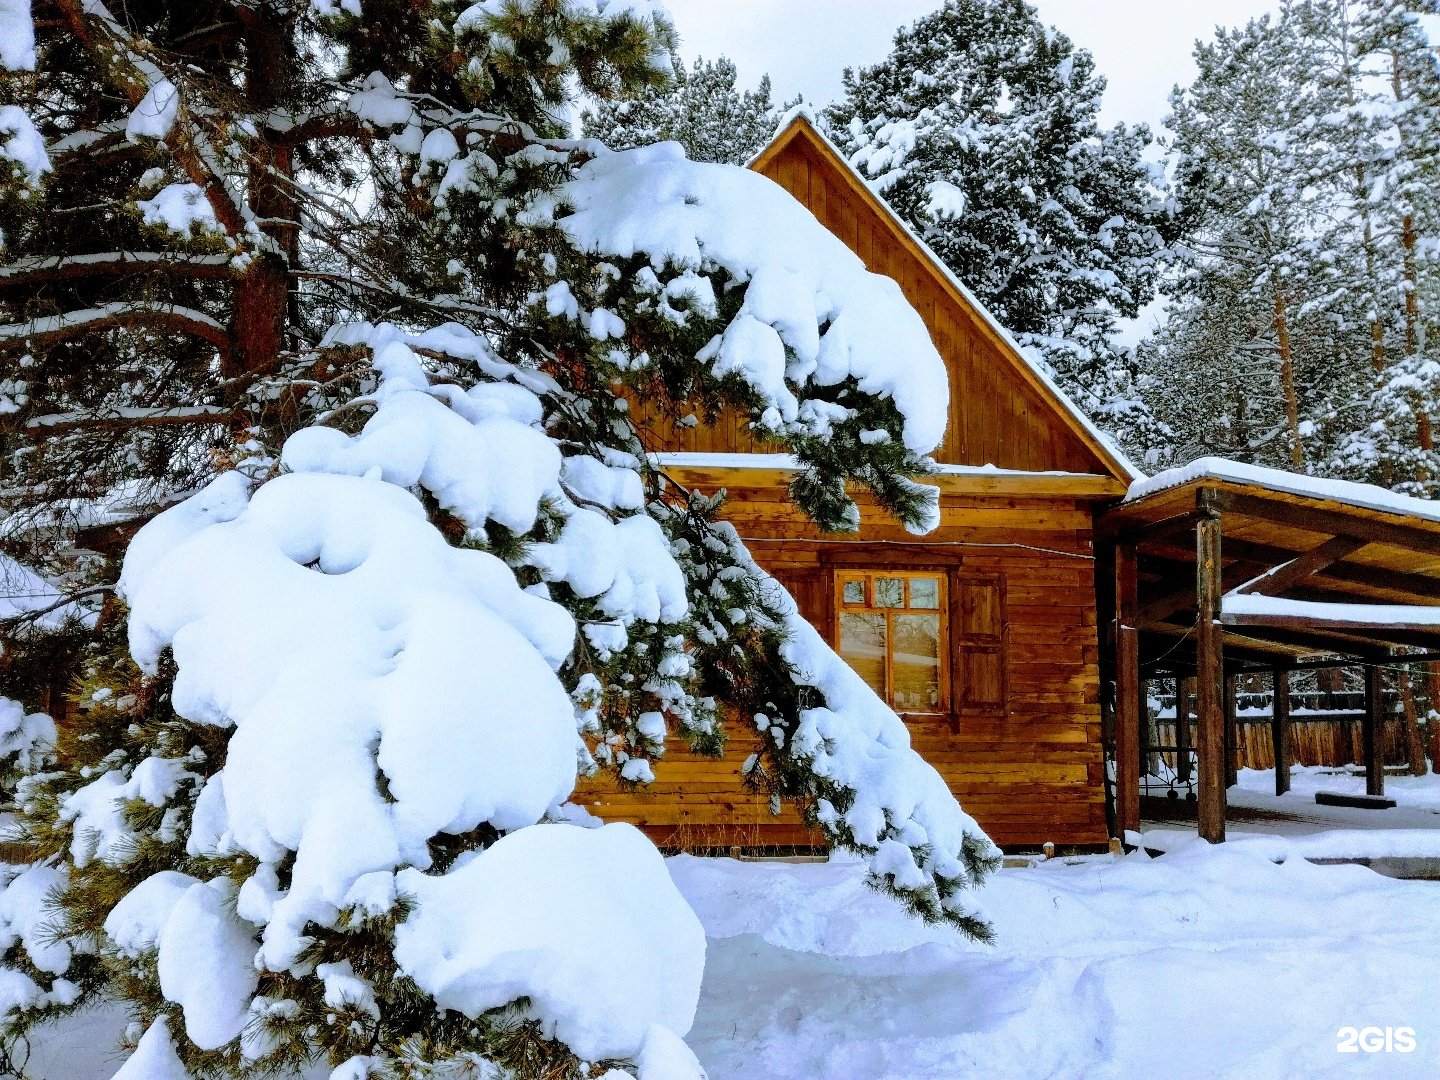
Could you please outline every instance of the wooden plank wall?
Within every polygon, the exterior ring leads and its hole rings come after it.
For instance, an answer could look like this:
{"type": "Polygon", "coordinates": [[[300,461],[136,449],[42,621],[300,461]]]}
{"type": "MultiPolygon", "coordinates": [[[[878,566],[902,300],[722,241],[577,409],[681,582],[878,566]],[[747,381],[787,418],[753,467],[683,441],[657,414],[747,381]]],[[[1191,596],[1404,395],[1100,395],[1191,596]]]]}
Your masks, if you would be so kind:
{"type": "MultiPolygon", "coordinates": [[[[1091,512],[1085,502],[1052,498],[944,497],[941,527],[920,542],[873,507],[862,504],[862,541],[821,537],[781,490],[732,490],[726,513],[759,561],[792,589],[804,613],[833,644],[833,572],[839,566],[942,568],[966,577],[1003,582],[1005,702],[999,707],[941,717],[907,717],[915,748],[943,774],[962,804],[1000,845],[1031,848],[1044,842],[1083,845],[1106,843],[1093,562],[1090,557],[1091,512]]],[[[600,817],[640,824],[661,845],[693,848],[814,843],[791,809],[773,819],[764,801],[744,791],[737,769],[750,750],[739,732],[724,761],[695,759],[676,744],[656,766],[657,782],[645,792],[624,793],[607,781],[586,781],[575,798],[600,817]]]]}
{"type": "MultiPolygon", "coordinates": [[[[1356,714],[1332,717],[1291,719],[1288,737],[1292,764],[1334,767],[1364,764],[1361,718],[1356,714]]],[[[1270,721],[1241,718],[1237,723],[1236,757],[1238,768],[1272,769],[1275,762],[1270,721]]],[[[1389,719],[1378,734],[1382,760],[1386,766],[1408,765],[1408,751],[1400,719],[1389,719]]],[[[1175,723],[1171,720],[1155,722],[1154,736],[1162,746],[1174,746],[1175,723]]],[[[1174,753],[1161,752],[1150,755],[1162,761],[1167,770],[1174,770],[1174,753]]],[[[1195,723],[1189,721],[1193,746],[1195,723]]]]}
{"type": "MultiPolygon", "coordinates": [[[[1020,377],[992,339],[981,331],[976,314],[952,295],[879,213],[864,203],[840,169],[805,140],[797,137],[761,170],[808,207],[817,219],[858,254],[872,272],[892,277],[926,323],[951,375],[950,424],[936,460],[951,464],[992,465],[1018,470],[1104,473],[1108,470],[1066,425],[1054,403],[1046,400],[1020,377]]],[[[658,410],[640,405],[636,416],[658,436],[658,445],[667,450],[691,452],[751,452],[768,449],[754,444],[742,419],[729,414],[713,425],[678,427],[658,410]]]]}

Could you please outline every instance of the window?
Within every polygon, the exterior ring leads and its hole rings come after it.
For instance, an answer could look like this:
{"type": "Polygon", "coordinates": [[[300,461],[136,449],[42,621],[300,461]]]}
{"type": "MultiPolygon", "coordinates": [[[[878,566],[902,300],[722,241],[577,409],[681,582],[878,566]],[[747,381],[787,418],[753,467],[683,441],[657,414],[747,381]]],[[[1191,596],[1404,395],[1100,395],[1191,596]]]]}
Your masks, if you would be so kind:
{"type": "Polygon", "coordinates": [[[900,713],[940,713],[949,710],[946,634],[946,582],[944,574],[885,571],[841,571],[837,576],[837,643],[839,653],[884,700],[900,713]]]}

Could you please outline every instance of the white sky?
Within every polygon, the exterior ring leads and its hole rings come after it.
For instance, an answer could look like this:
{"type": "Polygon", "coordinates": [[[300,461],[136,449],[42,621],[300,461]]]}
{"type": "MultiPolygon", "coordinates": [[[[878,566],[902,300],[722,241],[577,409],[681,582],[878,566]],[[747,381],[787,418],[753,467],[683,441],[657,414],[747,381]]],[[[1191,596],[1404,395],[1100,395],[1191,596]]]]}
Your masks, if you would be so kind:
{"type": "MultiPolygon", "coordinates": [[[[941,0],[664,0],[682,37],[682,57],[725,55],[736,61],[743,83],[753,85],[765,71],[771,75],[778,102],[802,93],[811,103],[821,107],[840,95],[842,69],[876,63],[886,55],[894,30],[939,7],[941,0]]],[[[1109,81],[1103,116],[1104,121],[1147,122],[1157,128],[1168,111],[1167,97],[1172,85],[1192,78],[1191,46],[1196,37],[1210,37],[1215,25],[1238,25],[1277,6],[1267,0],[1032,0],[1041,17],[1095,55],[1098,69],[1109,81]]]]}

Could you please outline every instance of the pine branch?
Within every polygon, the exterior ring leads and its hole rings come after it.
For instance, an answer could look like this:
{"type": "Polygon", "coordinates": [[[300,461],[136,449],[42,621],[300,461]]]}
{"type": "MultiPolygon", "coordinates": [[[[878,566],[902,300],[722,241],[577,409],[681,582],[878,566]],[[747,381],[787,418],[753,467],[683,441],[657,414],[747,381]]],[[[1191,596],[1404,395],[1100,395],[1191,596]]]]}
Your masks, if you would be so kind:
{"type": "Polygon", "coordinates": [[[181,306],[163,306],[142,302],[119,302],[99,307],[79,310],[19,323],[0,326],[0,351],[10,348],[27,348],[34,339],[60,340],[102,330],[139,326],[199,337],[227,356],[231,349],[230,335],[219,322],[203,312],[181,306]]]}
{"type": "Polygon", "coordinates": [[[188,278],[224,279],[233,276],[230,256],[226,254],[204,255],[188,255],[181,253],[115,251],[81,255],[23,259],[6,266],[0,266],[0,287],[27,287],[47,282],[119,274],[129,271],[154,271],[181,274],[188,278]]]}
{"type": "Polygon", "coordinates": [[[111,408],[102,413],[90,414],[74,412],[50,414],[33,418],[26,422],[26,429],[50,436],[81,430],[109,430],[129,428],[187,425],[214,425],[235,417],[235,411],[215,406],[198,405],[174,408],[111,408]]]}
{"type": "MultiPolygon", "coordinates": [[[[90,52],[113,85],[125,95],[132,109],[138,107],[150,90],[168,80],[164,72],[122,26],[101,0],[56,0],[56,4],[77,40],[90,52]]],[[[199,129],[176,122],[165,140],[189,179],[203,190],[215,213],[216,219],[230,235],[236,237],[246,234],[247,211],[242,202],[232,190],[207,138],[199,129]]]]}

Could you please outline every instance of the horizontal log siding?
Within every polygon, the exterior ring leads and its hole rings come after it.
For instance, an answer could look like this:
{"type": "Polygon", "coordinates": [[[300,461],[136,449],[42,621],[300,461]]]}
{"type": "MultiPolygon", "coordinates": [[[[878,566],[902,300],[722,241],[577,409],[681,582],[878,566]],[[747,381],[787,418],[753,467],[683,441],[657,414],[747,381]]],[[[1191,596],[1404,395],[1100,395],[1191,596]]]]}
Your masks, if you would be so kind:
{"type": "MultiPolygon", "coordinates": [[[[725,511],[762,565],[791,585],[805,614],[833,641],[831,576],[836,566],[938,566],[981,580],[1002,579],[1006,598],[1004,657],[1007,698],[1002,709],[971,715],[907,717],[915,748],[940,771],[967,811],[1002,845],[1028,848],[1050,840],[1062,845],[1106,843],[1098,687],[1098,651],[1088,504],[1070,499],[945,497],[940,528],[923,538],[913,537],[870,506],[863,506],[862,541],[821,537],[779,490],[733,490],[725,511]]],[[[643,792],[623,792],[607,779],[583,782],[576,799],[603,818],[638,823],[661,844],[692,849],[817,843],[791,808],[772,818],[765,800],[746,792],[737,771],[753,745],[752,736],[732,727],[732,742],[724,760],[696,759],[675,741],[656,767],[656,782],[643,792]]]]}

